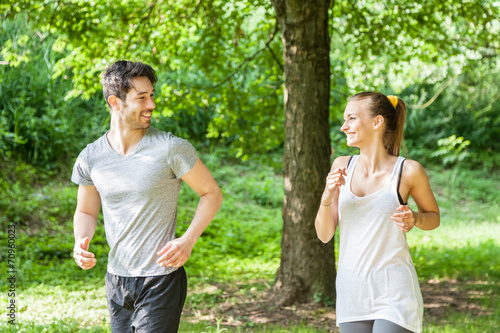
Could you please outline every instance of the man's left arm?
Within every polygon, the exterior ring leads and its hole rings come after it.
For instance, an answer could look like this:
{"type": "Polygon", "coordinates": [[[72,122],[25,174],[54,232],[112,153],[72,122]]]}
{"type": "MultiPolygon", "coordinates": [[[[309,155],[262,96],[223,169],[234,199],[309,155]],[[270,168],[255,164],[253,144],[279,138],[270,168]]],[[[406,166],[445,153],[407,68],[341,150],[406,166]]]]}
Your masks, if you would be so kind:
{"type": "Polygon", "coordinates": [[[157,254],[161,257],[156,261],[160,266],[175,267],[181,267],[188,259],[196,242],[210,222],[213,220],[222,203],[222,194],[218,185],[209,170],[199,158],[193,168],[181,178],[184,182],[200,196],[200,200],[192,221],[187,231],[180,237],[168,242],[157,254]]]}

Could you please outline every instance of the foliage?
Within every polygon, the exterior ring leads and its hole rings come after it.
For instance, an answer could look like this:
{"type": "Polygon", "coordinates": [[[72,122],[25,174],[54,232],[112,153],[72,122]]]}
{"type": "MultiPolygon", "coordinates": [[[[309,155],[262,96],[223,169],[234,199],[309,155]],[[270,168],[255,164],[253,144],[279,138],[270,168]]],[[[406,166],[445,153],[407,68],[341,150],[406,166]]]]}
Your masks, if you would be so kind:
{"type": "MultiPolygon", "coordinates": [[[[0,157],[41,166],[48,170],[57,168],[60,164],[71,164],[85,142],[93,141],[99,134],[104,132],[104,127],[109,116],[98,97],[94,97],[86,101],[80,98],[66,99],[66,95],[71,89],[71,75],[67,73],[57,79],[52,78],[55,72],[55,65],[63,54],[52,49],[56,39],[49,34],[34,30],[30,24],[19,24],[21,17],[16,21],[3,20],[1,24],[0,43],[5,44],[16,40],[16,45],[12,44],[11,48],[20,54],[29,54],[30,61],[19,61],[13,66],[0,66],[0,81],[1,85],[0,102],[0,157]]],[[[7,48],[2,51],[5,55],[7,48]]]]}
{"type": "MultiPolygon", "coordinates": [[[[26,14],[38,35],[52,42],[44,48],[51,65],[50,77],[56,77],[67,90],[59,92],[55,95],[68,97],[63,102],[82,104],[80,97],[93,98],[100,95],[99,81],[95,78],[109,63],[121,58],[144,61],[153,65],[160,74],[156,100],[160,114],[156,116],[157,126],[210,145],[215,139],[230,146],[233,153],[243,158],[278,149],[283,145],[283,109],[282,90],[283,76],[280,44],[272,7],[268,1],[199,1],[194,7],[190,2],[161,0],[147,2],[109,1],[90,2],[86,1],[52,2],[8,0],[0,5],[5,16],[3,31],[20,31],[2,38],[2,59],[13,68],[36,61],[38,52],[32,48],[37,35],[24,27],[26,14]],[[8,21],[18,16],[20,20],[8,21]]],[[[337,131],[347,97],[361,90],[377,90],[400,95],[411,106],[423,105],[436,89],[450,80],[454,81],[429,108],[422,110],[409,107],[408,144],[421,158],[437,149],[437,141],[455,134],[471,141],[471,156],[478,156],[486,149],[498,149],[493,138],[498,137],[498,61],[499,7],[489,2],[428,1],[422,2],[394,1],[386,3],[371,1],[356,3],[349,1],[332,1],[330,25],[332,75],[331,80],[331,102],[332,140],[337,147],[343,138],[337,131]]],[[[27,138],[12,130],[5,132],[6,126],[14,128],[10,121],[3,120],[4,141],[13,141],[17,147],[27,138]]],[[[55,103],[50,120],[61,114],[63,105],[55,103]]],[[[103,103],[92,103],[91,108],[104,110],[103,103]]],[[[48,135],[40,135],[34,139],[47,141],[48,135]]],[[[24,74],[34,67],[24,67],[24,74]]],[[[98,121],[99,130],[103,123],[98,121]]]]}
{"type": "MultiPolygon", "coordinates": [[[[498,159],[491,159],[491,152],[500,149],[500,144],[497,139],[500,135],[500,104],[499,100],[500,92],[500,63],[497,59],[493,61],[477,61],[474,68],[466,68],[457,77],[450,79],[449,84],[433,103],[425,109],[409,109],[407,113],[407,123],[405,131],[405,137],[410,148],[410,153],[415,152],[418,157],[424,161],[433,163],[437,162],[449,165],[439,155],[439,140],[451,137],[462,137],[470,142],[467,148],[468,157],[462,162],[469,168],[480,168],[481,164],[491,169],[500,167],[498,159]],[[434,158],[432,153],[436,151],[434,158]]],[[[404,95],[408,95],[408,101],[415,100],[416,96],[422,95],[424,99],[429,99],[422,92],[430,87],[423,85],[409,88],[405,90],[404,95]]]]}
{"type": "Polygon", "coordinates": [[[348,2],[335,1],[332,10],[331,36],[332,86],[331,138],[333,147],[341,154],[353,154],[345,145],[345,137],[339,130],[342,123],[342,113],[348,97],[357,92],[371,90],[397,95],[404,100],[408,108],[405,135],[409,156],[426,164],[433,163],[448,165],[439,157],[431,158],[431,154],[439,149],[438,141],[452,136],[463,137],[471,142],[468,152],[470,157],[465,162],[467,166],[479,168],[484,165],[491,169],[499,168],[499,163],[491,158],[486,152],[497,151],[500,123],[500,81],[499,43],[496,37],[500,31],[499,8],[491,3],[454,1],[443,2],[427,1],[418,3],[405,1],[382,2],[378,1],[348,2]]]}
{"type": "Polygon", "coordinates": [[[442,162],[445,166],[450,165],[458,164],[467,157],[467,148],[470,144],[470,140],[464,140],[463,136],[457,138],[454,134],[448,138],[441,139],[437,142],[439,149],[430,155],[433,157],[438,157],[442,158],[442,162]]]}
{"type": "MultiPolygon", "coordinates": [[[[57,38],[54,48],[66,51],[66,56],[56,63],[56,76],[61,76],[69,71],[73,74],[74,87],[67,97],[83,96],[88,98],[100,92],[99,82],[95,78],[109,63],[121,58],[145,61],[154,66],[161,75],[157,90],[157,106],[163,117],[173,117],[169,123],[164,121],[160,127],[171,128],[172,121],[185,117],[202,117],[201,121],[196,123],[205,127],[194,131],[197,135],[220,138],[229,144],[236,142],[239,155],[243,155],[242,146],[251,151],[256,148],[266,150],[279,146],[282,141],[281,94],[276,94],[281,88],[281,72],[276,65],[275,54],[279,54],[279,42],[275,35],[274,26],[270,20],[270,4],[264,1],[248,1],[230,2],[220,1],[198,2],[194,9],[190,1],[155,1],[150,3],[122,1],[102,1],[95,3],[80,1],[53,3],[26,2],[20,3],[14,1],[4,5],[10,18],[21,12],[26,13],[44,31],[51,31],[57,38]],[[129,35],[123,35],[123,31],[129,31],[129,35]]],[[[192,134],[194,129],[190,125],[175,133],[179,135],[192,134]]]]}

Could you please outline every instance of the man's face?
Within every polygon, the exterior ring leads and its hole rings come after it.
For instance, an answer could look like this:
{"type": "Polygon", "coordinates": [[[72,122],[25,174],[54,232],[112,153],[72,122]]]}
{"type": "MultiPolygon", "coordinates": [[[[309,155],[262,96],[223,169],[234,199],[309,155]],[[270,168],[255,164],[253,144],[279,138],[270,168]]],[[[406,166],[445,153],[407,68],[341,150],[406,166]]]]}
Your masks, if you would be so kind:
{"type": "Polygon", "coordinates": [[[133,86],[126,95],[126,99],[122,105],[121,114],[125,124],[132,129],[145,129],[149,127],[151,123],[152,112],[155,107],[155,105],[153,97],[154,89],[150,81],[147,77],[137,77],[133,79],[133,86]]]}

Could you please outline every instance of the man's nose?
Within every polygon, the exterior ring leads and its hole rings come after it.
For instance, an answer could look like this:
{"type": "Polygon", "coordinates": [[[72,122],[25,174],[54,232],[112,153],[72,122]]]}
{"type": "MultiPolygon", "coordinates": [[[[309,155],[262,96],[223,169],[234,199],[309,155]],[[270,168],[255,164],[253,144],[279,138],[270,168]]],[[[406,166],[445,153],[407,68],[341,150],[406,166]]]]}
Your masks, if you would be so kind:
{"type": "Polygon", "coordinates": [[[155,107],[155,103],[153,99],[150,99],[150,100],[147,106],[148,109],[153,110],[155,107]]]}

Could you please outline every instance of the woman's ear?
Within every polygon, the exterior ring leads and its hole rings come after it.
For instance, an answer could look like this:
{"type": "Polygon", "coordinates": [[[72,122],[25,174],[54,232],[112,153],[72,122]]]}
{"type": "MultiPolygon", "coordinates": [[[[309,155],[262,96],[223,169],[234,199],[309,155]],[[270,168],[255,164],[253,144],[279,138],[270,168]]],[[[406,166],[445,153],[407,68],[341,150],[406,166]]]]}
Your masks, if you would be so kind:
{"type": "Polygon", "coordinates": [[[374,122],[373,125],[375,130],[381,129],[385,121],[384,117],[380,115],[379,115],[374,118],[374,122]]]}

